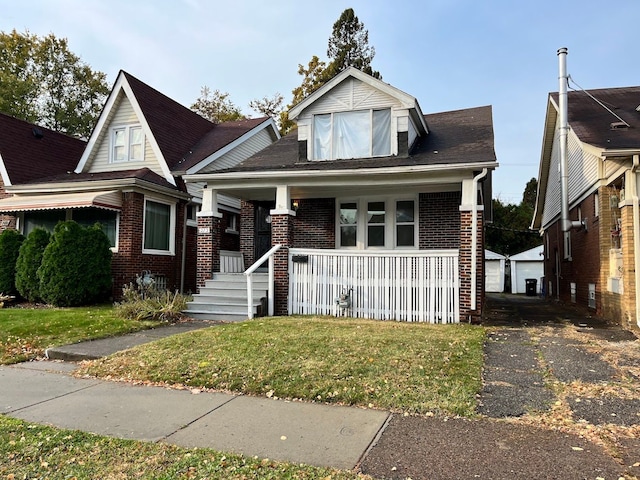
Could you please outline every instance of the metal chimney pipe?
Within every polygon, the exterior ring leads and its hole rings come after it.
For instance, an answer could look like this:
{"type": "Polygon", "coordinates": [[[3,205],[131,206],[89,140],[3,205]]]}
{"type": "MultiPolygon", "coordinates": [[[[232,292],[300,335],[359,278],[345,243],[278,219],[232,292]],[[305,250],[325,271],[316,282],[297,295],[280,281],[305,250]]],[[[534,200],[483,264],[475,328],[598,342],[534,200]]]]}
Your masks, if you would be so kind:
{"type": "Polygon", "coordinates": [[[561,191],[561,228],[563,232],[567,232],[573,227],[581,227],[582,223],[579,221],[572,222],[569,218],[569,202],[568,179],[568,134],[569,130],[568,119],[568,78],[566,60],[568,49],[564,47],[557,50],[559,61],[559,131],[561,191]]]}

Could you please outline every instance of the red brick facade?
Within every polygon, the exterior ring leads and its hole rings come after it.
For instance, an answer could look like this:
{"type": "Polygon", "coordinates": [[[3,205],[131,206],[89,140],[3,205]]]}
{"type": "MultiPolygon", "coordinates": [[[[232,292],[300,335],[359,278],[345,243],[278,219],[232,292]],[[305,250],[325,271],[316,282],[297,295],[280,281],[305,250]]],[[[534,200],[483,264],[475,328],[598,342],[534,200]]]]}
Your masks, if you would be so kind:
{"type": "MultiPolygon", "coordinates": [[[[461,321],[478,321],[481,317],[484,298],[484,253],[483,218],[482,208],[478,212],[476,254],[476,307],[472,311],[471,288],[472,211],[460,211],[461,192],[425,193],[419,195],[419,249],[459,249],[460,306],[461,321]]],[[[290,247],[303,248],[332,249],[336,247],[336,215],[334,198],[298,200],[296,215],[278,214],[271,216],[271,244],[284,246],[275,254],[275,315],[286,315],[288,311],[288,252],[290,247]]],[[[241,206],[240,249],[244,256],[247,268],[254,263],[254,228],[255,218],[254,205],[250,202],[243,201],[241,206]]],[[[214,244],[199,234],[198,241],[198,284],[203,285],[205,280],[216,269],[208,258],[215,254],[214,244]]],[[[201,218],[198,226],[207,227],[211,218],[201,218]]]]}
{"type": "MultiPolygon", "coordinates": [[[[16,217],[8,215],[0,214],[0,232],[6,229],[16,228],[16,217]]],[[[6,193],[2,179],[0,177],[0,199],[9,197],[11,195],[6,193]]]]}

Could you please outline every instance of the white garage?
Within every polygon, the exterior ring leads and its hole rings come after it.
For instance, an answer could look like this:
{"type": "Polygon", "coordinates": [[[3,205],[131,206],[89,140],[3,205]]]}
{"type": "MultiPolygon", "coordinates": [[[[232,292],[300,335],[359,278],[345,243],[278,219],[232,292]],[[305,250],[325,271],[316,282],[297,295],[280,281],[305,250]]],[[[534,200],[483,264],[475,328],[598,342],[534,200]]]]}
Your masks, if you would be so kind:
{"type": "Polygon", "coordinates": [[[539,294],[541,290],[541,278],[544,274],[544,266],[543,247],[542,245],[509,257],[511,269],[511,285],[512,293],[526,293],[526,279],[536,279],[536,293],[539,294]]]}
{"type": "Polygon", "coordinates": [[[485,250],[485,292],[496,292],[500,293],[504,291],[505,266],[506,256],[493,252],[489,250],[485,250]]]}

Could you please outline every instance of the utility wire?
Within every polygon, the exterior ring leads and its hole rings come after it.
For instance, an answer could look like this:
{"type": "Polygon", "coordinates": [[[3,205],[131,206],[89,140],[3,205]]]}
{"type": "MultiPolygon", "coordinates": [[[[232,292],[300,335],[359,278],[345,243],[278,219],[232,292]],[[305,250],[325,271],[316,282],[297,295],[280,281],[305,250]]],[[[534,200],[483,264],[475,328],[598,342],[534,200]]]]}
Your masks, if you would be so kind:
{"type": "MultiPolygon", "coordinates": [[[[569,75],[567,80],[573,83],[583,92],[602,107],[610,113],[621,122],[629,128],[631,128],[631,126],[619,116],[616,114],[602,102],[596,98],[583,88],[575,82],[571,76],[569,75]]],[[[572,88],[572,90],[576,90],[572,88]]]]}
{"type": "Polygon", "coordinates": [[[539,235],[539,231],[527,230],[521,230],[504,227],[499,226],[492,224],[486,224],[486,227],[498,230],[508,231],[516,233],[521,233],[534,234],[539,235]]]}

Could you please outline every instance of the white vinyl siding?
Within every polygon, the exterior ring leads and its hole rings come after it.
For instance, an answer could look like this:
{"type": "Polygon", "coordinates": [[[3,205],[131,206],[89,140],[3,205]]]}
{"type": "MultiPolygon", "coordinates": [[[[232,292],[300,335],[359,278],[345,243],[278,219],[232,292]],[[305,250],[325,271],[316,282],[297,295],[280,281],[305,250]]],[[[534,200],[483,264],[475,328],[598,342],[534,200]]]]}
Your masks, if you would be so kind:
{"type": "Polygon", "coordinates": [[[138,161],[111,162],[111,157],[112,137],[114,128],[133,125],[141,125],[141,121],[137,116],[131,103],[123,92],[121,92],[103,129],[102,134],[96,143],[93,150],[94,152],[90,158],[87,166],[85,166],[85,171],[92,173],[110,172],[120,170],[127,170],[147,167],[164,178],[165,173],[162,169],[154,153],[148,138],[144,135],[145,142],[143,147],[144,157],[138,161]]]}
{"type": "Polygon", "coordinates": [[[394,108],[401,108],[400,102],[387,94],[353,78],[349,78],[316,101],[305,110],[305,115],[314,115],[324,113],[340,112],[344,111],[373,109],[394,108]]]}
{"type": "Polygon", "coordinates": [[[213,161],[205,167],[199,170],[198,173],[208,173],[227,168],[231,168],[258,152],[265,148],[273,143],[273,139],[267,129],[262,129],[246,141],[231,150],[213,161]]]}
{"type": "MultiPolygon", "coordinates": [[[[568,137],[568,175],[569,201],[570,205],[583,195],[598,182],[598,165],[600,161],[599,157],[583,149],[575,134],[570,130],[568,137]]],[[[543,227],[548,225],[560,214],[561,206],[560,163],[559,129],[556,128],[553,140],[544,209],[542,220],[543,227]]]]}

